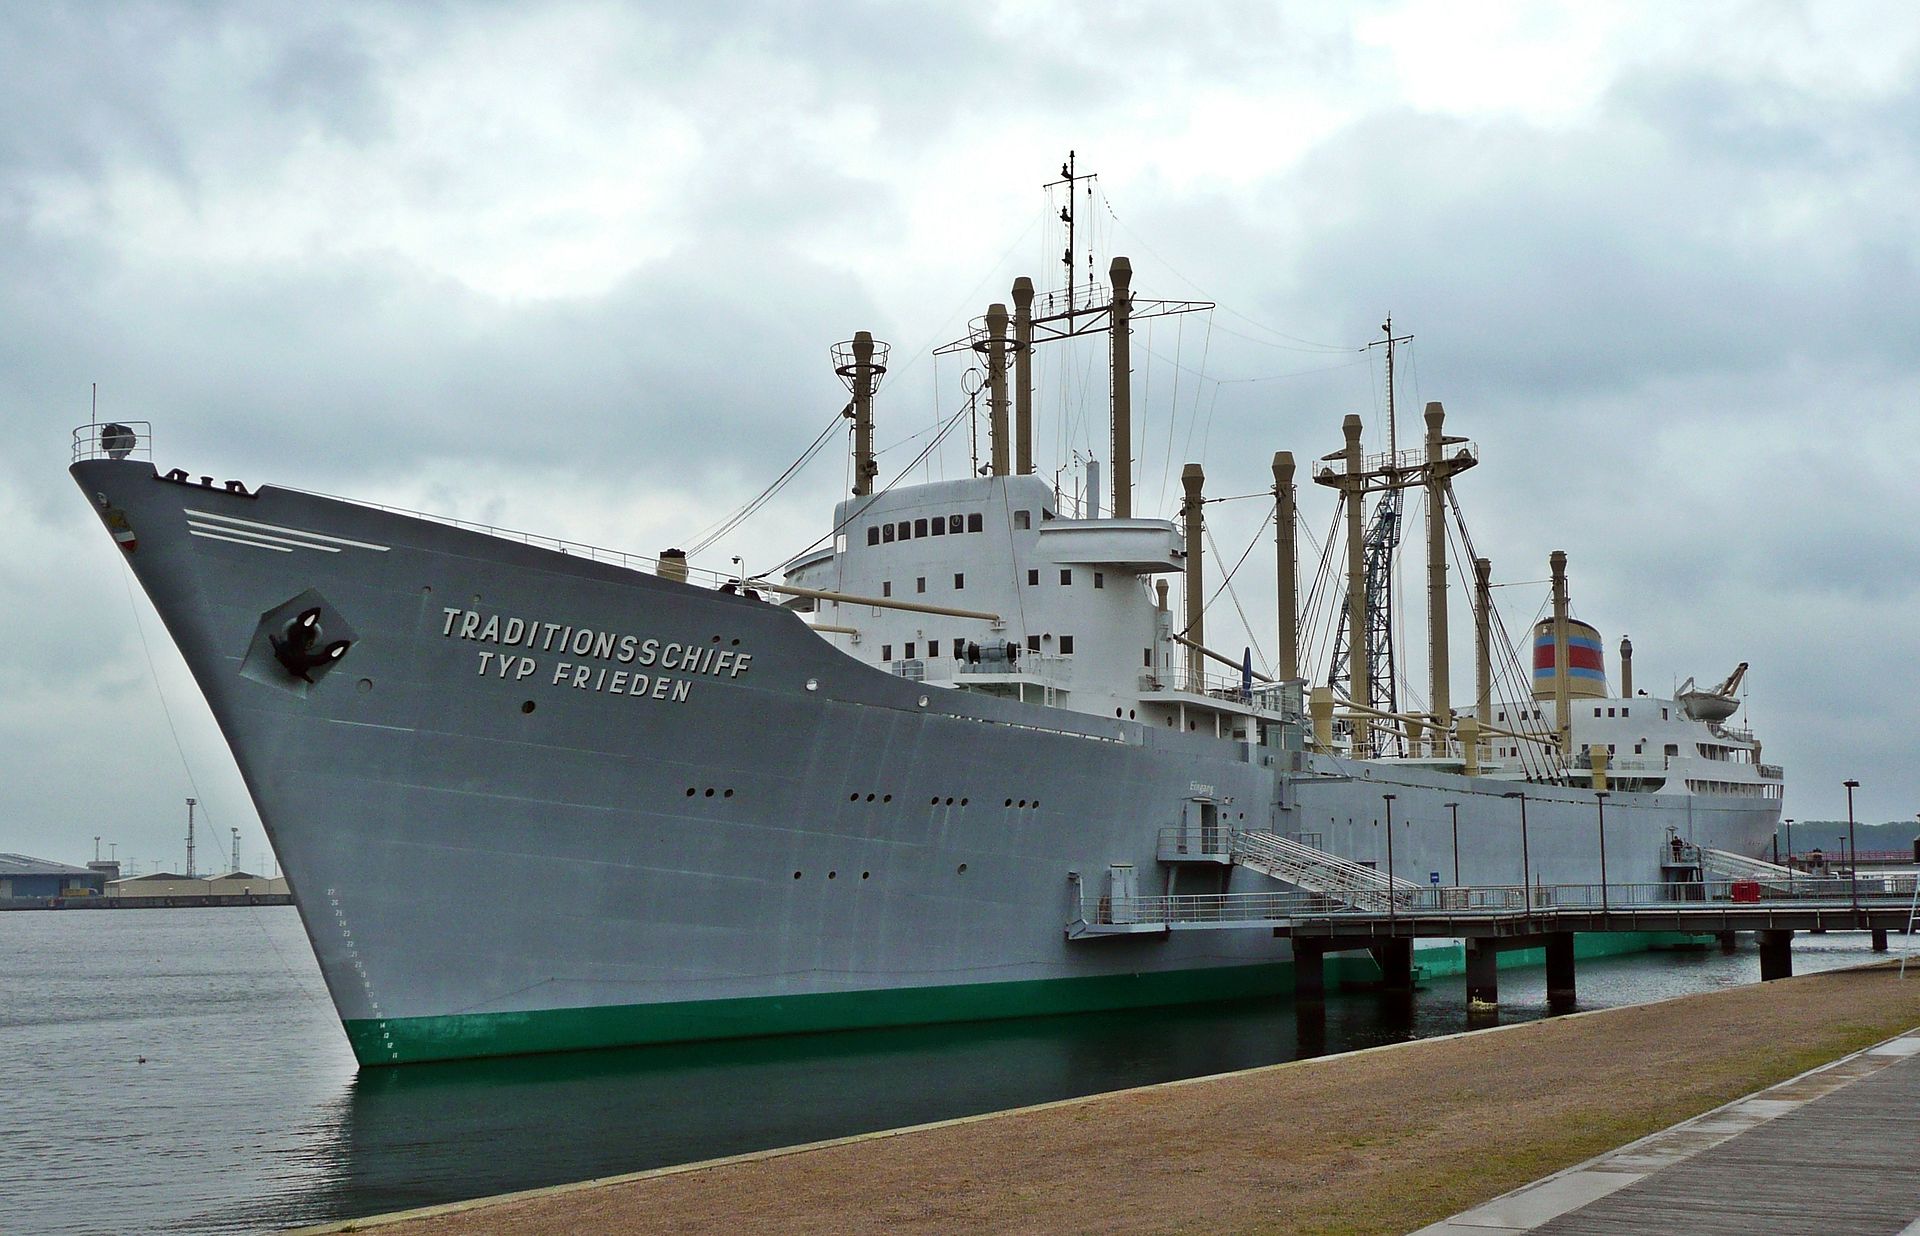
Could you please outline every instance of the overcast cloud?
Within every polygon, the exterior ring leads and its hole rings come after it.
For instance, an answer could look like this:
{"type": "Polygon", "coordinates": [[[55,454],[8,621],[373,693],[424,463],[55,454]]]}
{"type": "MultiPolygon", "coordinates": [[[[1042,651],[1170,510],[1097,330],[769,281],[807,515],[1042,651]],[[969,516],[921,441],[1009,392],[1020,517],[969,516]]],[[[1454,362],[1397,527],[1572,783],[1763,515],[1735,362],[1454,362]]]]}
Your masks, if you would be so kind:
{"type": "MultiPolygon", "coordinates": [[[[1060,236],[1041,189],[1070,147],[1101,180],[1090,226],[1101,254],[1131,257],[1139,295],[1217,300],[1214,314],[1144,323],[1135,338],[1141,505],[1170,514],[1169,464],[1200,459],[1216,495],[1265,489],[1271,450],[1312,458],[1338,447],[1340,417],[1358,411],[1382,448],[1383,379],[1364,346],[1387,314],[1415,337],[1402,369],[1403,428],[1434,398],[1484,454],[1459,491],[1498,579],[1536,581],[1552,548],[1571,553],[1576,611],[1616,642],[1631,633],[1641,685],[1718,677],[1750,660],[1749,716],[1789,775],[1788,817],[1843,815],[1842,778],[1858,777],[1862,819],[1920,812],[1920,633],[1919,447],[1920,19],[1908,4],[1475,5],[303,5],[155,4],[14,6],[0,27],[0,723],[0,849],[80,861],[100,834],[141,866],[182,863],[182,797],[198,794],[220,842],[237,826],[242,865],[258,866],[265,840],[205,708],[124,566],[61,470],[96,381],[104,416],[154,421],[161,465],[295,485],[645,551],[682,543],[752,496],[809,442],[844,400],[826,349],[866,328],[896,349],[878,410],[888,480],[960,404],[961,365],[928,356],[1024,273],[1055,287],[1060,236]]],[[[822,531],[848,471],[836,449],[710,557],[765,569],[822,531]]],[[[1102,440],[1104,387],[1097,356],[1041,364],[1043,471],[1102,440]]],[[[1234,584],[1260,643],[1272,651],[1270,554],[1255,553],[1234,584]]],[[[1253,501],[1211,508],[1214,538],[1236,558],[1264,514],[1253,501]]],[[[1545,590],[1519,581],[1500,593],[1512,629],[1532,619],[1545,590]]],[[[1249,642],[1225,603],[1209,619],[1213,643],[1249,642]]],[[[934,474],[967,468],[964,430],[935,458],[934,474]]],[[[1310,490],[1305,522],[1318,538],[1331,508],[1310,490]]],[[[1422,683],[1418,638],[1401,673],[1422,683]]]]}

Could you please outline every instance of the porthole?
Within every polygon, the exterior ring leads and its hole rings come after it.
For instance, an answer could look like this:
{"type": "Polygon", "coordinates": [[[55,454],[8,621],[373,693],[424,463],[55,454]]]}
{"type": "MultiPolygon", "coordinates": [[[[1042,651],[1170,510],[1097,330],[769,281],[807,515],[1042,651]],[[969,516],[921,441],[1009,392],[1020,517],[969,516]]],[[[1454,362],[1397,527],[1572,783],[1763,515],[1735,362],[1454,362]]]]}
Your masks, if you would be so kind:
{"type": "Polygon", "coordinates": [[[947,797],[945,800],[945,805],[950,806],[954,805],[955,799],[951,797],[947,797]]]}
{"type": "Polygon", "coordinates": [[[861,874],[862,881],[870,879],[870,872],[864,870],[861,874]]]}
{"type": "Polygon", "coordinates": [[[792,878],[797,881],[801,879],[802,873],[797,870],[793,872],[792,878]]]}
{"type": "Polygon", "coordinates": [[[525,700],[520,707],[520,711],[524,714],[530,714],[535,711],[536,705],[534,701],[530,700],[525,700]]]}
{"type": "Polygon", "coordinates": [[[968,864],[964,863],[959,864],[956,870],[956,874],[964,874],[968,869],[968,864]]]}
{"type": "Polygon", "coordinates": [[[865,797],[865,801],[869,802],[873,802],[876,796],[872,793],[868,793],[865,797]]]}
{"type": "Polygon", "coordinates": [[[694,797],[696,793],[696,787],[688,787],[685,792],[686,797],[694,797]]]}
{"type": "Polygon", "coordinates": [[[1036,799],[1031,802],[1031,807],[1037,810],[1040,806],[1040,801],[1036,799]]]}
{"type": "Polygon", "coordinates": [[[1019,800],[1017,804],[1018,808],[1025,809],[1027,806],[1027,800],[1019,800]]]}
{"type": "Polygon", "coordinates": [[[1014,800],[1011,798],[1007,798],[1004,802],[1004,806],[1011,808],[1014,804],[1014,800]]]}
{"type": "Polygon", "coordinates": [[[830,870],[827,879],[832,880],[837,879],[837,871],[830,870]]]}
{"type": "Polygon", "coordinates": [[[940,805],[940,799],[936,796],[930,800],[930,806],[936,806],[940,805]]]}
{"type": "Polygon", "coordinates": [[[712,636],[712,642],[716,644],[720,643],[722,638],[720,635],[716,634],[717,635],[712,636]]]}
{"type": "Polygon", "coordinates": [[[710,787],[705,790],[704,795],[705,797],[710,798],[714,796],[715,792],[713,788],[710,787]]]}
{"type": "Polygon", "coordinates": [[[891,803],[893,795],[889,794],[885,794],[882,798],[882,803],[891,803]]]}
{"type": "Polygon", "coordinates": [[[818,690],[818,680],[814,678],[808,678],[805,683],[805,689],[810,692],[814,692],[818,690]]]}
{"type": "Polygon", "coordinates": [[[734,796],[735,792],[731,787],[723,791],[723,798],[730,798],[734,796]]]}
{"type": "Polygon", "coordinates": [[[370,692],[373,687],[372,679],[362,678],[357,681],[356,686],[358,692],[364,694],[370,692]]]}
{"type": "Polygon", "coordinates": [[[859,795],[857,792],[850,795],[849,802],[859,802],[859,795]]]}
{"type": "Polygon", "coordinates": [[[960,806],[964,807],[969,804],[969,799],[963,796],[960,800],[960,806]]]}
{"type": "Polygon", "coordinates": [[[738,647],[741,641],[737,638],[733,638],[730,642],[730,646],[738,647]]]}
{"type": "Polygon", "coordinates": [[[918,697],[918,706],[924,708],[929,706],[929,697],[923,695],[923,696],[918,697]]]}

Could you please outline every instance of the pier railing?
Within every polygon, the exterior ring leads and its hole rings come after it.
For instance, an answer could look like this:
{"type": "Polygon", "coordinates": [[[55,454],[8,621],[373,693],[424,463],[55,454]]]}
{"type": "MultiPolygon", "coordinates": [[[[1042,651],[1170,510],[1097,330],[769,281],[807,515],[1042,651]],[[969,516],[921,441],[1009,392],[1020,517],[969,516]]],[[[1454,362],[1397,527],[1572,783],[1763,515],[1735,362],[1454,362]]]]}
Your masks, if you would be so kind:
{"type": "Polygon", "coordinates": [[[1857,897],[1862,904],[1906,903],[1914,897],[1920,874],[1890,874],[1859,878],[1806,877],[1794,880],[1790,889],[1759,886],[1748,880],[1589,883],[1521,885],[1427,886],[1395,891],[1390,905],[1357,907],[1338,897],[1306,892],[1267,892],[1104,898],[1082,926],[1123,925],[1137,931],[1156,927],[1249,924],[1303,920],[1336,922],[1344,918],[1375,920],[1398,915],[1409,919],[1438,916],[1454,919],[1543,911],[1624,911],[1677,908],[1845,908],[1857,897]]]}

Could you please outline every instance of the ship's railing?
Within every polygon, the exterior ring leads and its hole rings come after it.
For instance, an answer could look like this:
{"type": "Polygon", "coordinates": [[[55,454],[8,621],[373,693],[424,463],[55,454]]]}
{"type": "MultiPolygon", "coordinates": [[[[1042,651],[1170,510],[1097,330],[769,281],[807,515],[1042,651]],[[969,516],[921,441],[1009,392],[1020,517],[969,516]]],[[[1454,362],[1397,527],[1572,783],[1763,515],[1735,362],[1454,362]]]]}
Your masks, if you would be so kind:
{"type": "Polygon", "coordinates": [[[1051,653],[1026,651],[1010,662],[1005,659],[955,662],[958,672],[962,676],[975,675],[1018,675],[1050,683],[1064,683],[1070,676],[1071,658],[1051,653]]]}
{"type": "Polygon", "coordinates": [[[1779,781],[1784,779],[1784,770],[1782,765],[1761,763],[1757,765],[1758,775],[1764,780],[1779,781]]]}
{"type": "MultiPolygon", "coordinates": [[[[1221,923],[1349,916],[1372,919],[1392,913],[1404,915],[1502,913],[1528,910],[1621,910],[1714,905],[1829,908],[1850,904],[1855,892],[1851,881],[1843,877],[1796,880],[1791,890],[1772,890],[1744,881],[1546,884],[1524,885],[1424,886],[1394,896],[1391,912],[1384,906],[1356,907],[1337,897],[1307,892],[1269,892],[1100,898],[1090,922],[1100,924],[1221,923]]],[[[1914,896],[1916,874],[1863,877],[1858,881],[1858,898],[1867,905],[1904,904],[1914,896]]]]}
{"type": "MultiPolygon", "coordinates": [[[[474,532],[648,574],[662,574],[662,560],[657,557],[482,523],[449,516],[317,491],[291,490],[313,496],[474,532]]],[[[714,586],[730,583],[741,585],[739,577],[688,565],[685,570],[689,581],[714,586]]],[[[746,580],[743,587],[754,588],[754,581],[746,580]]],[[[670,569],[678,569],[677,561],[670,569]]]]}
{"type": "Polygon", "coordinates": [[[118,422],[93,422],[73,428],[71,462],[75,463],[87,460],[137,458],[151,463],[152,459],[152,434],[150,421],[122,421],[118,422]]]}
{"type": "MultiPolygon", "coordinates": [[[[1362,456],[1361,469],[1363,473],[1406,472],[1423,468],[1427,462],[1424,445],[1396,452],[1383,452],[1362,456]]],[[[1443,447],[1443,460],[1478,460],[1477,444],[1469,442],[1452,442],[1443,447]]],[[[1313,473],[1316,481],[1345,474],[1344,458],[1314,460],[1313,473]]]]}

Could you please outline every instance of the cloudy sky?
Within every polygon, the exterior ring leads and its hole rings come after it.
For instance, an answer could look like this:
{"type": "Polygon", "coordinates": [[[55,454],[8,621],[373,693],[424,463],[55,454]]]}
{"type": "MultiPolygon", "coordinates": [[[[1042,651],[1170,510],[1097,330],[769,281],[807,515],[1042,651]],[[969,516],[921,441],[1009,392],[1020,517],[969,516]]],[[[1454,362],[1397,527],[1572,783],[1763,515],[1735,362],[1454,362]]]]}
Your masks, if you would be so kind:
{"type": "MultiPolygon", "coordinates": [[[[1263,490],[1273,449],[1314,457],[1338,447],[1341,416],[1359,412],[1379,448],[1385,387],[1370,341],[1387,313],[1408,334],[1398,388],[1407,427],[1433,398],[1484,455],[1459,489],[1516,631],[1539,610],[1548,551],[1570,551],[1576,613],[1634,644],[1642,687],[1752,664],[1747,713],[1789,775],[1788,816],[1844,817],[1843,777],[1858,777],[1863,820],[1920,812],[1920,590],[1920,310],[1920,13],[1903,3],[1475,4],[95,4],[9,6],[0,36],[0,848],[78,862],[101,836],[142,867],[181,864],[185,796],[203,799],[218,866],[237,827],[242,865],[259,867],[266,842],[205,709],[116,553],[61,469],[96,382],[104,416],[154,421],[161,464],[360,497],[642,551],[691,542],[796,457],[843,403],[828,347],[866,328],[895,348],[879,407],[882,480],[892,480],[962,402],[963,365],[930,355],[1023,273],[1056,287],[1062,236],[1043,186],[1070,148],[1100,179],[1080,215],[1097,257],[1130,256],[1139,296],[1218,301],[1215,312],[1141,325],[1135,344],[1141,508],[1168,514],[1180,462],[1203,461],[1215,495],[1263,490]]],[[[766,569],[822,531],[848,471],[836,446],[708,559],[766,569]]],[[[1042,361],[1039,435],[1047,473],[1101,442],[1104,387],[1096,351],[1042,361]]],[[[1255,552],[1234,586],[1259,643],[1272,653],[1271,553],[1255,552]]],[[[1210,508],[1219,550],[1237,558],[1266,513],[1253,500],[1210,508]]],[[[963,427],[921,473],[959,475],[969,466],[963,427]]],[[[1225,604],[1209,617],[1212,643],[1249,643],[1225,604]]],[[[1310,490],[1304,520],[1317,539],[1331,508],[1310,490]]]]}

